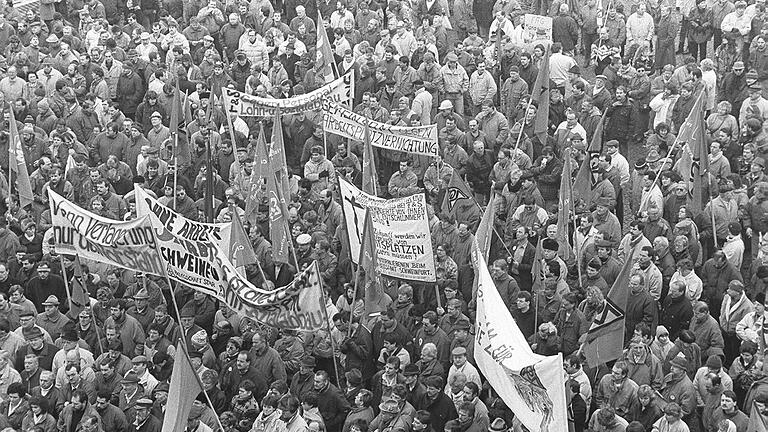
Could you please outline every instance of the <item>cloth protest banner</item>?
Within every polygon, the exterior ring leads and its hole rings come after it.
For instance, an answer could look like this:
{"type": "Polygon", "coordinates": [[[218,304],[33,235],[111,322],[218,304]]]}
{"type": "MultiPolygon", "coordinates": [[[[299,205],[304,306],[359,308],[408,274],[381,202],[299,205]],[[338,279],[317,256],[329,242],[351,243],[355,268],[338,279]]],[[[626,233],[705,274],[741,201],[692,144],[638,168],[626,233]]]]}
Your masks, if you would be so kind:
{"type": "Polygon", "coordinates": [[[66,199],[49,188],[48,193],[53,229],[54,250],[60,254],[74,255],[80,258],[104,263],[126,269],[164,276],[163,264],[157,249],[157,243],[149,218],[143,217],[129,221],[117,221],[100,216],[83,209],[66,199]]]}
{"type": "MultiPolygon", "coordinates": [[[[487,263],[478,250],[473,256],[475,267],[479,273],[477,295],[477,313],[474,355],[478,367],[508,407],[514,407],[515,415],[529,431],[556,432],[568,430],[567,409],[565,391],[565,379],[562,370],[562,353],[547,357],[534,354],[501,298],[488,271],[487,263]]],[[[474,242],[473,248],[479,248],[478,243],[474,242]]]]}
{"type": "Polygon", "coordinates": [[[180,214],[165,206],[145,192],[141,187],[135,187],[137,215],[143,216],[148,215],[155,230],[161,256],[169,277],[174,280],[184,283],[194,289],[216,297],[220,297],[221,272],[211,264],[216,252],[213,243],[217,244],[225,251],[230,250],[231,223],[211,224],[193,221],[185,218],[180,214]]]}
{"type": "Polygon", "coordinates": [[[435,157],[439,153],[437,125],[410,127],[390,125],[371,120],[344,107],[333,101],[325,100],[323,104],[323,130],[328,133],[332,133],[343,137],[365,142],[366,138],[365,126],[368,122],[370,142],[375,147],[435,157]]]}
{"type": "Polygon", "coordinates": [[[324,101],[329,100],[339,103],[350,102],[354,97],[354,80],[352,72],[341,77],[309,93],[284,99],[265,98],[246,94],[226,87],[221,89],[225,107],[230,113],[245,117],[272,117],[278,112],[283,115],[287,115],[322,109],[324,101]]]}
{"type": "Polygon", "coordinates": [[[417,281],[434,282],[436,278],[433,251],[426,210],[426,200],[423,194],[417,194],[406,197],[386,200],[367,194],[340,177],[339,181],[342,205],[350,247],[350,253],[354,261],[358,263],[364,228],[366,209],[371,210],[371,214],[376,242],[377,264],[380,272],[385,275],[417,281]]]}
{"type": "Polygon", "coordinates": [[[160,253],[171,279],[183,283],[196,290],[212,296],[224,302],[231,308],[254,320],[279,328],[306,331],[314,331],[326,326],[324,306],[320,285],[320,277],[316,264],[310,267],[289,285],[271,290],[257,288],[238,272],[228,255],[230,249],[232,224],[208,224],[189,220],[161,204],[137,186],[136,191],[137,214],[148,216],[155,230],[160,253]]]}
{"type": "Polygon", "coordinates": [[[326,328],[327,324],[325,306],[322,292],[320,272],[316,260],[311,264],[292,282],[287,286],[268,291],[257,288],[240,275],[222,253],[214,259],[222,270],[225,282],[221,300],[234,310],[261,323],[280,329],[304,331],[315,331],[326,328]]]}

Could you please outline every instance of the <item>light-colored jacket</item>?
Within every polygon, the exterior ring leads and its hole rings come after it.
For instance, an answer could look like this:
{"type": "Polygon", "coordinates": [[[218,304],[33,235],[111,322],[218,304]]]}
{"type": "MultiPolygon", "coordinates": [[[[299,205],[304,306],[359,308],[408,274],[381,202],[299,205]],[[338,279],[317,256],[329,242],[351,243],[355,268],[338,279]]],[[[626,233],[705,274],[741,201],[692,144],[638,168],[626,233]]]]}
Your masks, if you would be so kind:
{"type": "Polygon", "coordinates": [[[721,305],[721,311],[719,320],[720,326],[724,333],[735,333],[738,325],[744,318],[747,314],[755,312],[753,304],[743,291],[742,294],[738,301],[734,302],[733,301],[729,294],[725,296],[721,305]]]}
{"type": "Polygon", "coordinates": [[[442,80],[440,91],[440,93],[446,94],[451,93],[463,93],[469,90],[469,78],[465,70],[461,64],[457,64],[456,68],[452,69],[446,64],[441,68],[440,73],[442,80]]]}
{"type": "Polygon", "coordinates": [[[469,92],[470,98],[473,104],[478,106],[482,104],[483,101],[494,98],[497,91],[497,85],[492,75],[487,71],[480,75],[476,70],[469,79],[469,92]]]}

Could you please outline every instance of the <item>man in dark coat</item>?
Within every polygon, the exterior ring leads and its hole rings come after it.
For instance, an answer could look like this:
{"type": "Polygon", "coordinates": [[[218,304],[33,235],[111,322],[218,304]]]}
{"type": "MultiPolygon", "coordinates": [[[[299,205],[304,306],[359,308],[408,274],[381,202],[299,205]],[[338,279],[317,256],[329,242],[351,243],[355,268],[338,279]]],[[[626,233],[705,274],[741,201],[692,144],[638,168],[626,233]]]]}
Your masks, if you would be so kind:
{"type": "Polygon", "coordinates": [[[630,294],[627,302],[625,328],[625,340],[630,340],[634,332],[636,324],[643,323],[647,325],[650,329],[655,329],[658,321],[657,303],[651,296],[645,284],[644,277],[640,274],[635,274],[630,277],[629,282],[630,294]]]}
{"type": "Polygon", "coordinates": [[[338,313],[333,317],[334,323],[340,331],[346,334],[348,326],[352,327],[351,335],[344,340],[340,345],[340,349],[342,353],[346,354],[346,362],[345,371],[349,371],[354,368],[359,369],[362,374],[364,383],[368,382],[375,372],[372,360],[376,357],[373,351],[373,341],[370,333],[365,327],[361,325],[357,316],[351,318],[353,322],[349,323],[349,312],[346,311],[338,313]]]}
{"type": "Polygon", "coordinates": [[[349,410],[350,406],[343,394],[338,388],[329,382],[329,377],[327,372],[322,370],[315,373],[314,378],[314,389],[318,394],[318,408],[321,414],[328,432],[340,432],[349,410]]]}
{"type": "Polygon", "coordinates": [[[445,423],[451,420],[459,418],[454,404],[450,397],[444,393],[444,381],[442,377],[436,376],[431,376],[424,379],[424,384],[426,391],[421,398],[415,400],[414,408],[418,410],[428,410],[433,418],[431,423],[433,430],[444,430],[445,423]]]}
{"type": "Polygon", "coordinates": [[[686,287],[684,282],[680,281],[676,281],[670,284],[669,291],[663,303],[659,324],[664,326],[668,329],[670,340],[675,340],[681,330],[688,328],[693,317],[693,311],[691,303],[685,295],[686,287]]]}

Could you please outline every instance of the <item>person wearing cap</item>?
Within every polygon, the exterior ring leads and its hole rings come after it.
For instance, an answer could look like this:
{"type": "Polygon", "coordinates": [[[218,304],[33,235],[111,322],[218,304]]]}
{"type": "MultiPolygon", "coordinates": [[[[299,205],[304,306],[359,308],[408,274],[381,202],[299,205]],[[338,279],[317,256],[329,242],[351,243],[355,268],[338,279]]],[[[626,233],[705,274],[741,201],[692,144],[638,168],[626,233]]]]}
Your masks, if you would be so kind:
{"type": "MultiPolygon", "coordinates": [[[[154,403],[152,399],[147,396],[137,400],[135,406],[135,421],[132,426],[136,432],[159,432],[162,428],[162,421],[152,414],[154,403]]],[[[116,429],[107,429],[109,422],[104,418],[104,414],[111,414],[115,410],[119,413],[121,413],[119,409],[110,404],[108,398],[102,401],[107,403],[104,410],[100,411],[99,397],[97,399],[96,408],[102,417],[102,421],[105,427],[105,431],[118,430],[116,429]]],[[[125,422],[125,416],[121,417],[125,422]]],[[[117,417],[117,414],[112,414],[117,417]]]]}
{"type": "Polygon", "coordinates": [[[411,418],[402,412],[402,407],[395,399],[386,399],[379,404],[379,415],[372,420],[368,429],[372,431],[388,429],[393,430],[403,430],[408,431],[412,422],[411,418]]]}
{"type": "Polygon", "coordinates": [[[739,124],[744,125],[749,117],[754,117],[761,119],[768,118],[768,101],[762,94],[762,88],[759,82],[756,82],[748,85],[749,97],[741,103],[739,114],[739,124]]]}
{"type": "Polygon", "coordinates": [[[438,112],[434,119],[435,122],[438,126],[438,131],[441,131],[440,136],[444,135],[442,131],[446,128],[449,119],[453,120],[454,124],[453,130],[455,131],[456,138],[459,139],[463,136],[463,133],[466,129],[466,123],[463,116],[463,112],[460,116],[459,111],[454,111],[455,105],[450,99],[443,99],[438,106],[438,112]]]}
{"type": "Polygon", "coordinates": [[[141,355],[139,356],[135,356],[132,360],[132,371],[136,374],[139,379],[139,384],[144,388],[144,394],[149,395],[151,394],[154,388],[159,382],[150,372],[148,367],[151,361],[146,357],[141,355]]]}
{"type": "MultiPolygon", "coordinates": [[[[717,355],[711,355],[707,357],[705,364],[696,370],[695,375],[693,380],[693,384],[696,389],[696,395],[699,407],[704,405],[710,397],[708,389],[711,377],[716,376],[720,378],[721,383],[723,390],[733,390],[733,379],[729,375],[727,370],[723,366],[723,361],[721,357],[717,355]]],[[[733,339],[738,341],[734,334],[733,339]]],[[[721,401],[719,395],[717,401],[721,401]]],[[[736,346],[738,352],[738,342],[736,346]]]]}
{"type": "MultiPolygon", "coordinates": [[[[470,363],[467,356],[468,354],[466,348],[458,346],[451,350],[451,357],[452,361],[448,372],[448,376],[447,380],[450,384],[453,380],[454,375],[461,373],[466,376],[467,382],[471,382],[476,384],[478,388],[482,388],[482,384],[480,376],[475,366],[470,363]]],[[[446,392],[450,391],[450,387],[446,387],[446,392]]]]}
{"type": "Polygon", "coordinates": [[[766,160],[762,157],[754,157],[749,164],[749,170],[744,176],[743,174],[744,184],[747,188],[748,196],[752,197],[755,195],[756,185],[762,182],[768,182],[768,176],[765,172],[766,160]]]}
{"type": "Polygon", "coordinates": [[[451,52],[446,55],[446,64],[440,68],[440,76],[442,79],[443,86],[440,97],[443,101],[450,101],[457,114],[463,115],[465,111],[464,108],[464,96],[469,89],[469,77],[463,66],[459,63],[457,53],[451,52]]]}
{"type": "MultiPolygon", "coordinates": [[[[66,325],[72,321],[59,311],[60,302],[56,295],[50,295],[41,303],[45,311],[37,316],[37,325],[41,326],[55,340],[59,338],[65,325],[66,325]]],[[[50,273],[50,266],[44,261],[39,264],[38,269],[38,273],[42,272],[46,272],[50,273]]]]}

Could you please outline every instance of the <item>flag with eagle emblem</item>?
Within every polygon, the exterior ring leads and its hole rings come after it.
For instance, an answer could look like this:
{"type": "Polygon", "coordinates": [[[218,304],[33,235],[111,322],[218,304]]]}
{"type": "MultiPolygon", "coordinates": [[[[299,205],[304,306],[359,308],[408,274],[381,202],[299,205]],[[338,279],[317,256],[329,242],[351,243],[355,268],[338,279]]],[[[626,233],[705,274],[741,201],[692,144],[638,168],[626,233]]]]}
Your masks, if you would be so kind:
{"type": "Polygon", "coordinates": [[[473,201],[472,193],[465,181],[457,173],[455,169],[452,174],[445,194],[443,200],[441,208],[442,212],[456,216],[457,208],[460,207],[460,201],[465,200],[473,201]]]}
{"type": "Polygon", "coordinates": [[[528,430],[546,432],[568,431],[567,408],[565,390],[565,378],[562,369],[562,353],[548,357],[534,354],[501,298],[489,273],[486,261],[478,250],[479,246],[475,240],[473,247],[475,251],[473,255],[474,267],[478,269],[477,308],[477,323],[474,352],[477,365],[507,406],[514,407],[515,415],[528,430]]]}
{"type": "Polygon", "coordinates": [[[605,299],[602,310],[597,313],[586,335],[586,339],[582,348],[590,368],[596,367],[600,364],[619,358],[623,354],[625,327],[625,314],[629,292],[627,285],[631,273],[633,261],[628,259],[624,264],[619,274],[605,299]]]}

